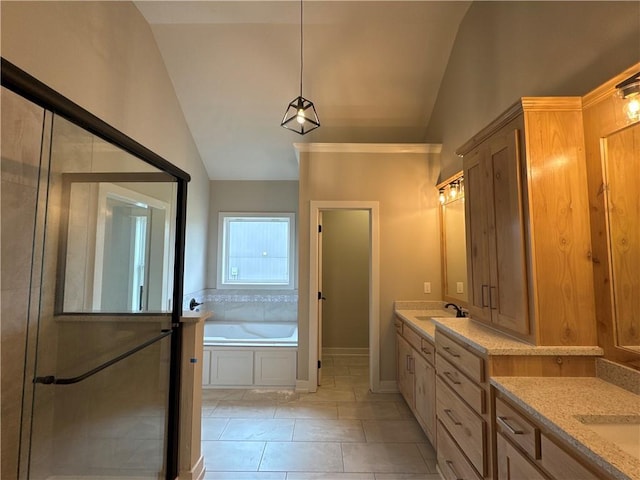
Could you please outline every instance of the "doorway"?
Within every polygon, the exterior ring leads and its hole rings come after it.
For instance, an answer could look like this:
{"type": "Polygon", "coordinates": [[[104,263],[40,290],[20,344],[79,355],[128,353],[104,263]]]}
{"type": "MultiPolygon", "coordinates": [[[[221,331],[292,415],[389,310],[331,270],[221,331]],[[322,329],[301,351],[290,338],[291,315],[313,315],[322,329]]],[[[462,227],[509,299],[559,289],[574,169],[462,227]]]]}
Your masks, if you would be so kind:
{"type": "MultiPolygon", "coordinates": [[[[364,348],[368,349],[369,359],[369,388],[374,392],[380,391],[379,364],[379,223],[379,202],[341,201],[311,201],[310,220],[310,285],[309,296],[310,300],[309,311],[309,391],[316,391],[321,377],[321,362],[323,341],[322,328],[323,307],[326,301],[322,299],[324,290],[322,289],[323,271],[323,244],[322,235],[319,231],[323,215],[332,212],[342,212],[356,216],[363,213],[367,237],[368,257],[364,263],[368,280],[363,293],[367,299],[368,315],[365,321],[368,329],[368,340],[364,348]]],[[[355,325],[351,325],[351,334],[356,336],[355,325]]],[[[334,330],[330,335],[336,335],[334,330]]]]}

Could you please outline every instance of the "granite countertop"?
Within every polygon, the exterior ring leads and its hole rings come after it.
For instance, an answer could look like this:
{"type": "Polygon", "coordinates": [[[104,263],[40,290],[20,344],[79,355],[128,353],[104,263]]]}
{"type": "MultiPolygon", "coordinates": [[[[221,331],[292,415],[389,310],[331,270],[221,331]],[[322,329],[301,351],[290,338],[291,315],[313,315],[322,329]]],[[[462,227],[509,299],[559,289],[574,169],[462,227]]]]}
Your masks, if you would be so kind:
{"type": "Polygon", "coordinates": [[[601,347],[595,346],[537,346],[529,344],[511,337],[498,331],[485,326],[468,318],[433,318],[435,326],[445,331],[453,337],[472,346],[482,353],[488,355],[520,355],[543,356],[567,355],[578,356],[582,355],[589,356],[600,356],[604,353],[601,347]]]}
{"type": "Polygon", "coordinates": [[[435,324],[432,318],[449,316],[453,318],[453,313],[442,309],[397,309],[393,312],[404,321],[413,327],[414,329],[433,342],[435,342],[435,324]]]}
{"type": "Polygon", "coordinates": [[[489,382],[516,405],[529,414],[542,426],[570,444],[585,457],[597,464],[616,479],[640,479],[640,451],[636,458],[600,436],[579,420],[579,416],[600,416],[609,418],[614,417],[620,422],[633,423],[640,417],[640,396],[623,389],[596,377],[492,377],[489,382]]]}

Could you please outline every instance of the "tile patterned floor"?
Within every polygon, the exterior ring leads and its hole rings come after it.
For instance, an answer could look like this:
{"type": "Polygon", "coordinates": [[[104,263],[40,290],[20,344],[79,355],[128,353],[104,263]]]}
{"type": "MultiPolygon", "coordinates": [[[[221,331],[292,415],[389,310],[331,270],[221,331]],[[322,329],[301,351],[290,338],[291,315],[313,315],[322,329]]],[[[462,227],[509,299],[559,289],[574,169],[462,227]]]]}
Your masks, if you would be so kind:
{"type": "Polygon", "coordinates": [[[290,390],[265,390],[207,389],[203,391],[202,447],[207,472],[205,478],[213,480],[442,480],[436,469],[435,452],[400,395],[368,393],[368,358],[361,356],[324,356],[323,361],[323,385],[315,394],[300,394],[290,390]]]}

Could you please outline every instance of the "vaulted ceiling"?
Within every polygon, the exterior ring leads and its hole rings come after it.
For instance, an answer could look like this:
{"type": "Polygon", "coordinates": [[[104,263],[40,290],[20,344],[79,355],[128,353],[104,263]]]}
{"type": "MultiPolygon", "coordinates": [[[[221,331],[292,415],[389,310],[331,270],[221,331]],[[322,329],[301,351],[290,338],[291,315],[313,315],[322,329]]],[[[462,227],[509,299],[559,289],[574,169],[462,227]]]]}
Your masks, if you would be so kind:
{"type": "Polygon", "coordinates": [[[303,95],[315,103],[321,123],[320,128],[304,136],[279,127],[287,104],[299,94],[300,68],[300,2],[296,1],[138,1],[136,5],[151,27],[195,142],[211,179],[238,180],[289,180],[298,178],[298,168],[293,147],[293,142],[400,143],[424,142],[426,129],[459,25],[470,4],[462,1],[357,1],[307,0],[304,4],[304,62],[303,95]]]}

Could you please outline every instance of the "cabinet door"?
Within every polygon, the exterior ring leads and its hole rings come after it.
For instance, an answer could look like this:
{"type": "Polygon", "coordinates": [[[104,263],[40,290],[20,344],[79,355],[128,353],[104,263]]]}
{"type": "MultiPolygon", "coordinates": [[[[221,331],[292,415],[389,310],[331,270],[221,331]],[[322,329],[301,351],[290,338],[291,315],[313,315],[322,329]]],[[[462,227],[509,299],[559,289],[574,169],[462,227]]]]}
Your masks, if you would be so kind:
{"type": "Polygon", "coordinates": [[[412,409],[415,407],[415,397],[413,367],[414,364],[413,349],[405,339],[397,334],[397,378],[399,391],[404,397],[406,401],[412,409]]]}
{"type": "Polygon", "coordinates": [[[489,141],[490,153],[487,165],[492,181],[489,200],[489,257],[491,278],[489,292],[489,303],[491,311],[491,322],[501,327],[526,336],[530,334],[530,327],[528,309],[527,276],[525,242],[523,194],[523,183],[521,179],[521,166],[522,158],[520,142],[521,131],[511,125],[496,133],[489,141]]]}
{"type": "Polygon", "coordinates": [[[498,480],[547,480],[547,477],[540,472],[536,467],[531,464],[529,460],[518,451],[499,433],[497,439],[498,478],[498,480]]]}
{"type": "Polygon", "coordinates": [[[432,442],[435,440],[435,423],[436,419],[435,406],[436,397],[435,396],[435,369],[424,358],[419,355],[415,355],[415,409],[420,422],[427,431],[429,438],[432,442]]]}
{"type": "Polygon", "coordinates": [[[485,191],[490,187],[491,179],[485,166],[486,160],[486,149],[482,145],[464,156],[465,201],[465,205],[468,284],[468,310],[474,319],[490,322],[491,312],[489,308],[490,275],[489,270],[489,255],[487,199],[489,194],[485,191]]]}

